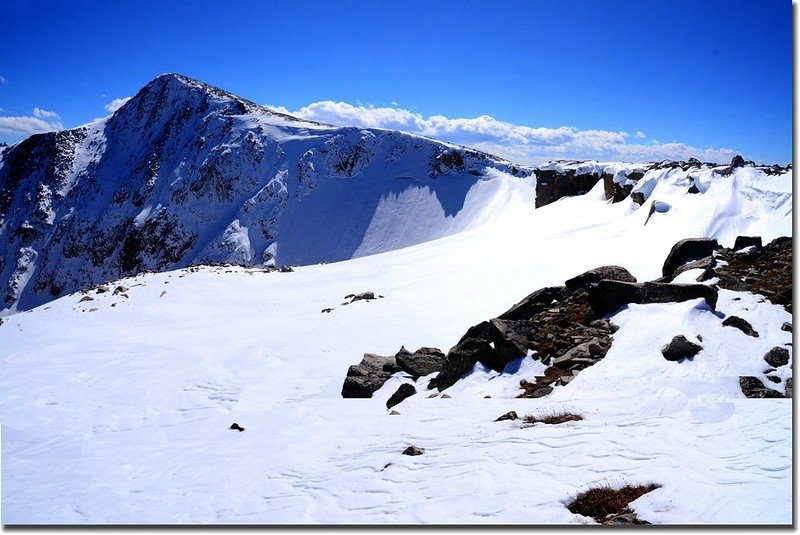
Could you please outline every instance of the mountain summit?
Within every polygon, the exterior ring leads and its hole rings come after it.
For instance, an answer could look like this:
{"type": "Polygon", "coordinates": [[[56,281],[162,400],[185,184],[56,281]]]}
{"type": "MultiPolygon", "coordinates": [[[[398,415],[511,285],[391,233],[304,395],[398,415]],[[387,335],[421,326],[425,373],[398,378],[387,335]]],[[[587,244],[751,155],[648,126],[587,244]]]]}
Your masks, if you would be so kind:
{"type": "Polygon", "coordinates": [[[164,270],[212,260],[240,263],[304,264],[344,260],[423,242],[470,228],[496,216],[492,200],[521,185],[508,174],[527,175],[531,173],[484,153],[400,132],[376,129],[340,128],[284,115],[209,85],[178,74],[162,74],[150,82],[110,117],[72,130],[36,135],[0,151],[0,285],[4,307],[26,309],[77,289],[145,270],[164,270]]]}

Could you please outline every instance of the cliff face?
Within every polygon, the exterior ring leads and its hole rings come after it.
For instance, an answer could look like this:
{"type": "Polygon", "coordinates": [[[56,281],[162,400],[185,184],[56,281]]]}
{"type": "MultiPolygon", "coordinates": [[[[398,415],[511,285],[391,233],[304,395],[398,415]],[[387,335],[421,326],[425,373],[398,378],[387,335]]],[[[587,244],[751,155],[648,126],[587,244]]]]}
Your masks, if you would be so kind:
{"type": "Polygon", "coordinates": [[[143,270],[164,270],[210,260],[240,263],[309,263],[341,260],[434,239],[468,226],[469,191],[492,171],[525,175],[523,170],[483,153],[393,131],[333,127],[280,114],[214,87],[171,73],[152,80],[111,117],[73,130],[35,135],[18,144],[0,150],[0,308],[29,308],[78,289],[143,270]],[[404,231],[407,221],[401,216],[417,206],[433,206],[440,211],[438,223],[410,234],[404,231]],[[388,199],[406,210],[383,210],[381,239],[368,240],[376,210],[388,199]]]}

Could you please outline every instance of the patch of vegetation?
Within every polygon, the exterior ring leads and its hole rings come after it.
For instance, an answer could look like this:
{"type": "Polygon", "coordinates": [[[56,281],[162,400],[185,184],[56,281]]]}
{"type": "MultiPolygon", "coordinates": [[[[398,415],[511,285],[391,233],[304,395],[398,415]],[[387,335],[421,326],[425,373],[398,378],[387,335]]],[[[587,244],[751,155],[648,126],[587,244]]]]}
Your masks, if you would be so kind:
{"type": "Polygon", "coordinates": [[[553,413],[542,416],[528,415],[524,416],[522,419],[524,423],[530,426],[534,425],[538,423],[544,424],[555,425],[571,421],[579,421],[584,419],[582,415],[565,411],[553,413]]]}
{"type": "Polygon", "coordinates": [[[627,485],[618,489],[613,489],[607,484],[595,487],[581,493],[570,503],[566,507],[573,513],[593,518],[601,523],[610,517],[630,513],[629,504],[643,495],[662,486],[653,482],[642,485],[627,485]]]}

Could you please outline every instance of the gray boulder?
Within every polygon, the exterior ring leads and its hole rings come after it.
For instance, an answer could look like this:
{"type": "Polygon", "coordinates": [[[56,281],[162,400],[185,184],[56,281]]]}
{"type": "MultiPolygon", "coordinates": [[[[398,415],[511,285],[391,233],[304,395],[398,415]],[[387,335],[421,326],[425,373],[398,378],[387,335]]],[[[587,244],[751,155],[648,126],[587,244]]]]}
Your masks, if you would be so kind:
{"type": "Polygon", "coordinates": [[[589,289],[588,296],[590,304],[596,315],[600,317],[615,311],[626,304],[633,303],[640,304],[678,302],[699,298],[704,298],[709,306],[714,309],[717,302],[717,290],[712,287],[701,284],[675,284],[651,282],[639,283],[634,283],[606,280],[602,280],[589,289]]]}
{"type": "Polygon", "coordinates": [[[763,359],[771,366],[775,368],[782,366],[784,366],[789,363],[790,358],[788,350],[784,348],[776,346],[771,349],[764,355],[763,359]]]}
{"type": "Polygon", "coordinates": [[[693,358],[703,347],[689,341],[682,335],[677,335],[672,339],[670,343],[664,346],[661,351],[665,359],[669,361],[678,361],[687,358],[693,358]]]}
{"type": "Polygon", "coordinates": [[[394,357],[387,357],[366,353],[363,357],[361,363],[349,367],[342,391],[342,398],[371,398],[373,393],[379,389],[393,374],[401,371],[394,357]]]}
{"type": "Polygon", "coordinates": [[[425,450],[422,448],[417,447],[413,445],[406,447],[406,449],[402,452],[403,455],[416,456],[424,454],[425,450]]]}
{"type": "Polygon", "coordinates": [[[690,261],[700,259],[711,255],[713,251],[720,247],[716,239],[706,238],[689,238],[677,242],[671,249],[666,259],[662,269],[663,276],[672,276],[675,270],[680,266],[690,261]]]}
{"type": "Polygon", "coordinates": [[[635,283],[637,280],[628,270],[623,267],[614,265],[596,267],[566,281],[565,285],[568,289],[573,291],[579,288],[585,287],[591,284],[594,284],[604,279],[635,283]]]}
{"type": "Polygon", "coordinates": [[[441,371],[446,358],[444,353],[436,348],[423,347],[412,353],[402,348],[395,356],[397,364],[403,371],[416,378],[422,376],[441,371]]]}
{"type": "Polygon", "coordinates": [[[785,395],[776,390],[766,387],[762,381],[756,377],[750,376],[739,377],[740,387],[745,396],[749,398],[782,398],[786,397],[785,395]]]}

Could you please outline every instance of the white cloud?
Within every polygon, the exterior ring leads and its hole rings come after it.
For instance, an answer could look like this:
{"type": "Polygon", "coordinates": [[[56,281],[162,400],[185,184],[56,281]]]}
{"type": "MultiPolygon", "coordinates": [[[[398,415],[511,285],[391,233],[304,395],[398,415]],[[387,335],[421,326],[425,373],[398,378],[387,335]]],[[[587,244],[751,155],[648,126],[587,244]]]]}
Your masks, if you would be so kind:
{"type": "Polygon", "coordinates": [[[64,128],[60,121],[55,121],[49,122],[36,117],[26,116],[17,116],[15,117],[0,117],[0,134],[21,135],[27,136],[32,134],[60,130],[64,128]]]}
{"type": "Polygon", "coordinates": [[[60,119],[59,115],[54,112],[45,110],[35,107],[33,111],[34,117],[41,119],[49,119],[53,118],[56,119],[60,119]]]}
{"type": "Polygon", "coordinates": [[[0,85],[6,85],[7,83],[7,79],[2,76],[0,76],[0,85]]]}
{"type": "MultiPolygon", "coordinates": [[[[296,111],[290,111],[283,107],[272,107],[279,111],[312,120],[343,126],[354,126],[400,130],[477,148],[519,163],[537,164],[552,159],[594,159],[636,161],[697,158],[704,161],[728,162],[736,152],[730,149],[698,148],[675,142],[663,144],[656,142],[646,144],[630,142],[630,133],[594,129],[582,130],[567,126],[555,128],[521,126],[501,121],[487,115],[471,118],[450,118],[438,115],[426,117],[402,108],[355,105],[343,102],[323,101],[313,103],[296,111]]],[[[645,134],[638,130],[633,137],[642,140],[645,134]]]]}
{"type": "Polygon", "coordinates": [[[113,113],[125,104],[132,97],[126,97],[122,98],[118,98],[114,99],[109,103],[104,106],[104,107],[108,112],[113,113]]]}

